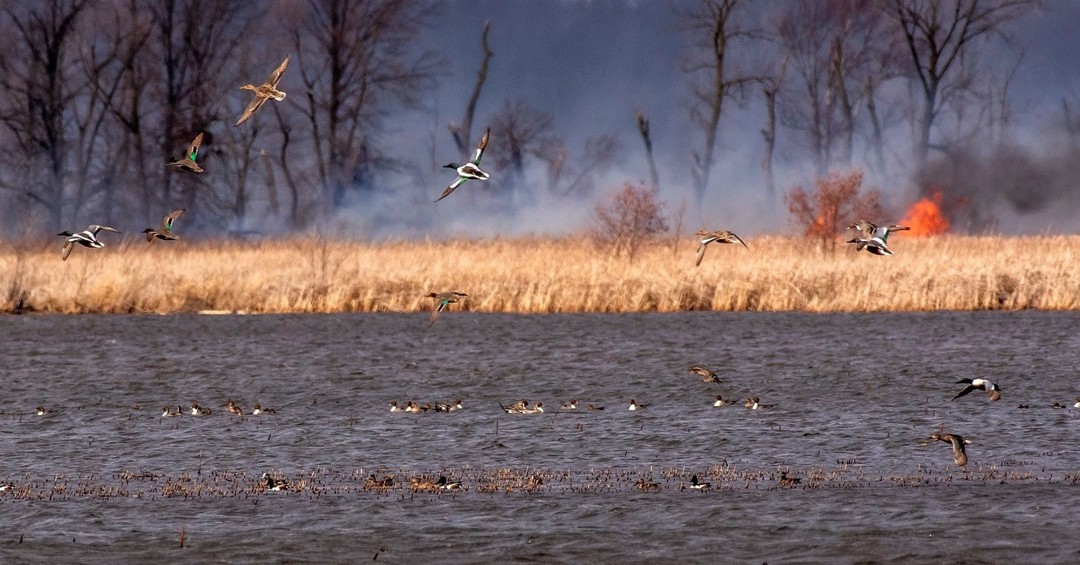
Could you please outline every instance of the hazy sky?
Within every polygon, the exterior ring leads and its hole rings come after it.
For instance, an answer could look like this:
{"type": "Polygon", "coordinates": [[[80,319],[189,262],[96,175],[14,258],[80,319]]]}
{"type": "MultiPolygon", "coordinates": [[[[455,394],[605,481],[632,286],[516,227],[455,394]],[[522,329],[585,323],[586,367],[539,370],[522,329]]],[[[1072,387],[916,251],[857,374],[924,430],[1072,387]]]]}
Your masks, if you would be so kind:
{"type": "MultiPolygon", "coordinates": [[[[491,0],[447,0],[434,18],[434,26],[423,34],[422,43],[446,58],[445,74],[430,97],[429,109],[390,124],[396,142],[416,147],[429,146],[435,130],[435,153],[452,160],[457,155],[444,124],[461,119],[481,58],[479,35],[484,20],[491,20],[490,44],[494,54],[477,114],[477,129],[482,129],[505,100],[523,97],[532,105],[555,115],[555,129],[566,138],[571,151],[580,151],[587,137],[605,133],[617,136],[622,143],[619,163],[601,186],[617,187],[625,180],[634,181],[647,177],[642,144],[634,123],[634,109],[641,108],[650,116],[665,200],[671,209],[690,198],[690,151],[701,145],[700,133],[691,127],[688,115],[690,85],[678,62],[691,51],[688,36],[679,25],[678,8],[693,6],[694,2],[553,0],[523,1],[491,0]]],[[[1046,1],[1043,9],[1013,24],[1015,43],[1025,54],[1012,86],[1017,140],[1039,152],[1047,147],[1047,133],[1061,117],[1061,98],[1070,98],[1080,108],[1080,43],[1076,39],[1080,26],[1080,2],[1046,1]]],[[[720,144],[705,207],[687,213],[690,226],[726,226],[749,233],[784,229],[789,219],[782,203],[765,200],[760,167],[764,111],[756,88],[753,97],[742,107],[730,102],[720,127],[720,144]]],[[[591,202],[547,199],[508,217],[491,218],[488,211],[474,209],[471,199],[454,194],[433,216],[447,232],[479,233],[543,231],[571,232],[586,223],[591,202]]],[[[778,162],[782,192],[796,182],[806,182],[812,172],[791,131],[781,129],[778,162]]],[[[909,181],[882,188],[892,206],[900,211],[912,201],[916,189],[909,181]]],[[[768,47],[750,43],[734,47],[740,58],[761,57],[768,47]]],[[[769,13],[752,15],[753,24],[762,25],[769,13]]],[[[906,143],[893,149],[902,155],[910,150],[906,143]]],[[[437,196],[442,185],[429,189],[437,196]]],[[[462,190],[477,189],[469,183],[462,190]]]]}

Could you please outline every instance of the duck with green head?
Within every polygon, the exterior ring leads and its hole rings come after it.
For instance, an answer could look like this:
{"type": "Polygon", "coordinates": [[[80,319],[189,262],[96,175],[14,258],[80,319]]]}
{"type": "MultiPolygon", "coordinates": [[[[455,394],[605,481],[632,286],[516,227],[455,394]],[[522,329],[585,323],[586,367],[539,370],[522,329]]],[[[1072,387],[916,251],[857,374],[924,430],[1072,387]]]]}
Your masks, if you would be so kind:
{"type": "Polygon", "coordinates": [[[490,128],[487,129],[478,146],[473,161],[460,165],[453,161],[443,167],[457,170],[458,177],[453,183],[449,185],[435,202],[442,200],[452,193],[455,189],[469,180],[489,180],[489,174],[478,168],[484,151],[488,143],[490,134],[490,128]]]}

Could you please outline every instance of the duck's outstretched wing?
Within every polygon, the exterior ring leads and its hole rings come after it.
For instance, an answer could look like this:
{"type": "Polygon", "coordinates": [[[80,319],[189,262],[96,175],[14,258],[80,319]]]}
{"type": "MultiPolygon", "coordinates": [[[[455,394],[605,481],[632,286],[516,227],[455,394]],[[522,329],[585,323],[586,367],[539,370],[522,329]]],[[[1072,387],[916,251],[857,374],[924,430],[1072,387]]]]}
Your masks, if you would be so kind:
{"type": "Polygon", "coordinates": [[[955,400],[968,394],[977,389],[974,386],[969,384],[968,386],[955,396],[952,400],[955,400]]]}
{"type": "Polygon", "coordinates": [[[453,192],[456,188],[465,183],[468,179],[465,177],[459,177],[458,179],[447,187],[438,199],[433,202],[437,202],[445,198],[453,192]]]}
{"type": "Polygon", "coordinates": [[[200,132],[194,139],[189,146],[187,153],[187,157],[193,162],[197,160],[198,152],[204,137],[204,132],[200,132]]]}
{"type": "Polygon", "coordinates": [[[256,93],[253,99],[245,109],[242,115],[234,125],[238,126],[250,119],[253,115],[266,101],[268,97],[256,93]]]}
{"type": "Polygon", "coordinates": [[[472,162],[478,165],[480,162],[484,151],[488,143],[490,134],[490,128],[487,128],[485,134],[478,145],[475,157],[472,162]]]}
{"type": "Polygon", "coordinates": [[[279,82],[288,66],[291,56],[292,55],[286,57],[282,63],[267,77],[266,84],[267,84],[276,89],[278,82],[279,82]]]}
{"type": "Polygon", "coordinates": [[[696,261],[695,266],[700,266],[704,256],[706,250],[707,244],[702,242],[699,246],[696,256],[696,261]]]}
{"type": "Polygon", "coordinates": [[[163,218],[162,222],[162,226],[163,230],[167,232],[172,230],[173,223],[177,219],[186,211],[186,208],[182,208],[171,212],[163,218]]]}
{"type": "Polygon", "coordinates": [[[66,261],[73,247],[74,242],[69,239],[65,241],[65,243],[62,252],[62,260],[66,261]]]}

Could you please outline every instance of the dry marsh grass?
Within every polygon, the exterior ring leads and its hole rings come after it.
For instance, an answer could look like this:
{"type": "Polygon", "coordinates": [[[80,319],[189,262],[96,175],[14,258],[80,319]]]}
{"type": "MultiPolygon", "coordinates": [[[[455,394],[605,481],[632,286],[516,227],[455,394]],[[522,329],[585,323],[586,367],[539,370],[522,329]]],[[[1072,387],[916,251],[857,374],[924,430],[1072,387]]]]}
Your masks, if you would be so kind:
{"type": "Polygon", "coordinates": [[[1080,310],[1080,236],[893,238],[893,257],[879,257],[838,246],[836,252],[823,251],[798,238],[766,236],[748,240],[749,247],[711,245],[700,268],[694,268],[695,240],[685,239],[675,248],[670,240],[645,245],[632,263],[605,255],[585,238],[536,238],[368,243],[308,238],[253,242],[180,242],[150,245],[129,239],[101,250],[75,249],[68,261],[61,261],[58,245],[0,246],[0,311],[60,313],[164,313],[214,311],[262,313],[321,312],[427,312],[433,305],[426,293],[457,290],[470,296],[450,309],[492,312],[539,313],[571,312],[772,311],[830,312],[1019,309],[1080,310]]]}

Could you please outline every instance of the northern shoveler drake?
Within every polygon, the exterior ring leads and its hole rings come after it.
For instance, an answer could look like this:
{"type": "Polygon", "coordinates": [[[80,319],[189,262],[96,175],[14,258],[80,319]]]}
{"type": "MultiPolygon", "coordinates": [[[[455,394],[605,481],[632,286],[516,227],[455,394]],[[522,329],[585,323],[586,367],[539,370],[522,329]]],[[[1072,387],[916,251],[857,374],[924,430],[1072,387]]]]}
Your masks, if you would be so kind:
{"type": "Polygon", "coordinates": [[[707,490],[711,488],[711,483],[707,482],[699,482],[698,476],[695,473],[691,478],[690,485],[690,489],[707,490]]]}
{"type": "Polygon", "coordinates": [[[967,440],[958,434],[935,432],[928,438],[928,441],[942,441],[947,443],[951,443],[955,463],[961,467],[965,467],[968,460],[965,449],[965,444],[971,443],[967,440]]]}
{"type": "Polygon", "coordinates": [[[204,408],[200,406],[197,402],[193,401],[191,404],[191,415],[195,416],[204,415],[212,415],[212,410],[208,408],[204,408]]]}
{"type": "Polygon", "coordinates": [[[462,487],[462,483],[459,481],[449,481],[445,475],[440,475],[439,480],[435,483],[438,488],[442,490],[460,490],[462,487]]]}
{"type": "Polygon", "coordinates": [[[562,403],[561,409],[566,410],[577,410],[577,402],[575,398],[567,402],[562,403]]]}
{"type": "Polygon", "coordinates": [[[72,233],[67,230],[56,235],[66,237],[62,252],[62,259],[66,260],[75,244],[79,244],[85,247],[97,249],[102,248],[106,245],[97,239],[97,235],[101,230],[117,233],[122,233],[112,227],[94,224],[88,227],[88,229],[77,233],[72,233]]]}
{"type": "Polygon", "coordinates": [[[268,473],[264,473],[261,477],[264,489],[270,491],[282,491],[287,490],[288,486],[284,480],[276,480],[268,473]]]}
{"type": "Polygon", "coordinates": [[[754,410],[763,409],[767,409],[775,407],[775,404],[762,404],[758,396],[754,396],[746,399],[743,404],[745,408],[754,410]]]}
{"type": "Polygon", "coordinates": [[[475,156],[472,161],[461,165],[453,161],[443,167],[457,170],[458,177],[453,183],[449,185],[435,202],[442,200],[452,193],[455,189],[469,180],[488,180],[489,176],[486,172],[482,171],[479,166],[483,153],[488,143],[490,134],[490,128],[488,128],[480,142],[477,148],[475,156]]]}
{"type": "Polygon", "coordinates": [[[1002,390],[996,384],[984,379],[979,379],[961,378],[956,384],[966,384],[968,385],[951,400],[955,400],[966,395],[975,390],[982,390],[987,392],[991,401],[996,401],[1001,398],[1002,390]]]}
{"type": "Polygon", "coordinates": [[[249,90],[254,92],[254,97],[245,109],[242,115],[234,125],[238,126],[252,117],[255,112],[269,99],[272,98],[277,101],[281,101],[285,99],[286,93],[277,89],[277,86],[288,65],[291,57],[287,56],[277,69],[274,70],[263,84],[257,86],[250,84],[245,84],[239,88],[243,90],[249,90]]]}
{"type": "Polygon", "coordinates": [[[226,408],[227,412],[238,415],[243,415],[243,411],[239,406],[234,403],[230,398],[227,403],[226,408]]]}
{"type": "Polygon", "coordinates": [[[196,173],[203,173],[204,171],[196,161],[199,149],[204,137],[204,132],[200,132],[194,139],[189,146],[187,152],[183,158],[167,163],[166,166],[170,166],[187,169],[196,173]]]}
{"type": "Polygon", "coordinates": [[[630,399],[628,407],[628,410],[633,411],[646,408],[651,405],[647,403],[643,404],[638,404],[634,399],[630,399]]]}
{"type": "Polygon", "coordinates": [[[722,383],[722,381],[718,378],[714,372],[703,366],[693,366],[688,369],[689,373],[695,374],[701,376],[704,383],[722,383]]]}
{"type": "Polygon", "coordinates": [[[721,407],[726,406],[733,405],[737,404],[737,401],[727,400],[723,399],[721,395],[717,395],[713,404],[714,407],[721,407]]]}
{"type": "Polygon", "coordinates": [[[460,299],[468,296],[467,294],[454,291],[451,292],[429,293],[428,297],[436,299],[436,306],[432,313],[428,323],[428,327],[434,324],[440,314],[449,304],[458,303],[460,299]]]}
{"type": "Polygon", "coordinates": [[[252,415],[271,414],[276,413],[276,409],[261,406],[258,402],[252,406],[253,408],[252,415]]]}
{"type": "Polygon", "coordinates": [[[700,238],[700,244],[697,251],[696,262],[696,266],[700,266],[706,250],[707,246],[712,243],[734,243],[738,242],[748,249],[748,246],[734,232],[726,231],[713,231],[699,230],[695,235],[700,238]]]}
{"type": "Polygon", "coordinates": [[[171,231],[174,221],[180,217],[186,210],[186,208],[182,208],[169,213],[163,219],[160,228],[156,230],[152,228],[147,228],[142,231],[146,236],[147,242],[153,242],[154,239],[169,240],[176,240],[180,237],[171,231]]]}

